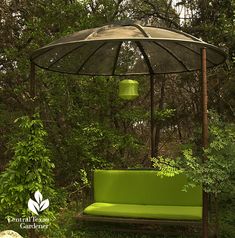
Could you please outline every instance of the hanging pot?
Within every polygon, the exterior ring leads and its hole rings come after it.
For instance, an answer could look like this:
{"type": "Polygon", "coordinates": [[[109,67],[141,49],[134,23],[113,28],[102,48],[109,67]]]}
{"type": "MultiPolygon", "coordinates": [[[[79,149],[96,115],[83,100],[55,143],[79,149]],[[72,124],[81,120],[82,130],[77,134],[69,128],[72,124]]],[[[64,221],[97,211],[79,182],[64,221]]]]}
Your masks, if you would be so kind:
{"type": "Polygon", "coordinates": [[[127,79],[119,82],[119,97],[125,100],[132,100],[139,96],[138,91],[138,85],[139,83],[135,80],[131,80],[127,79]]]}

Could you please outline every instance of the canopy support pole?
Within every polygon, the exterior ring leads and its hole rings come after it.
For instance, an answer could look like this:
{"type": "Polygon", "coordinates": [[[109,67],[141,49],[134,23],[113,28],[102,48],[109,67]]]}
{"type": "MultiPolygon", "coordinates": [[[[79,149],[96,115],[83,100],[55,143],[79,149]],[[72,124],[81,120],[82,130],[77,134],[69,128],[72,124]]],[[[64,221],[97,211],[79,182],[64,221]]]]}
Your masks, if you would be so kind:
{"type": "Polygon", "coordinates": [[[36,87],[35,72],[35,65],[31,60],[30,71],[30,94],[31,98],[33,98],[34,99],[36,95],[36,87]]]}
{"type": "Polygon", "coordinates": [[[30,80],[29,90],[30,96],[32,101],[31,102],[32,104],[31,111],[33,115],[35,112],[35,105],[36,89],[36,71],[35,67],[36,68],[35,64],[31,61],[30,66],[30,80]]]}
{"type": "Polygon", "coordinates": [[[152,74],[150,74],[150,102],[151,112],[150,116],[151,132],[151,157],[155,157],[156,153],[156,149],[154,132],[154,75],[152,74]]]}
{"type": "Polygon", "coordinates": [[[155,157],[156,155],[156,149],[154,131],[154,71],[151,64],[150,60],[143,47],[139,41],[135,41],[135,42],[143,56],[146,64],[148,68],[150,77],[150,102],[151,112],[150,116],[151,134],[151,157],[155,157]]]}
{"type": "MultiPolygon", "coordinates": [[[[208,146],[208,109],[207,107],[208,103],[207,76],[206,57],[206,48],[202,48],[201,51],[201,59],[202,85],[201,89],[202,103],[202,146],[205,150],[208,146]]],[[[203,238],[208,238],[208,195],[207,193],[203,191],[203,238]]],[[[203,161],[205,161],[207,157],[203,156],[203,161]]]]}

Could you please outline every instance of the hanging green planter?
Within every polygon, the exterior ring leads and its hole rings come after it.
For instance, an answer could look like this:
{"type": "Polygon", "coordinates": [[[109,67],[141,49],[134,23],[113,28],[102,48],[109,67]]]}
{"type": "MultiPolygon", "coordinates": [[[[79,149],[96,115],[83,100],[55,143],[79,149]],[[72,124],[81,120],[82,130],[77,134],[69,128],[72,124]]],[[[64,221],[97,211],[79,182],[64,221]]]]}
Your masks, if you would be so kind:
{"type": "Polygon", "coordinates": [[[133,80],[126,79],[119,82],[119,97],[126,100],[132,100],[139,96],[138,91],[138,85],[139,83],[137,81],[133,80]]]}

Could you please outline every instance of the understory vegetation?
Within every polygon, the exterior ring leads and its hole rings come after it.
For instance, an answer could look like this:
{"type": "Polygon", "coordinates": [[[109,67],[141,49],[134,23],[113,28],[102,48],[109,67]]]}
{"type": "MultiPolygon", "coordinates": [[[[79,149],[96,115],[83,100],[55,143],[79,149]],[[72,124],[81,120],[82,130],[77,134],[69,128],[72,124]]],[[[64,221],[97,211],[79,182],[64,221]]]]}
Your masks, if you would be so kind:
{"type": "Polygon", "coordinates": [[[203,182],[205,190],[210,193],[210,204],[213,222],[219,229],[219,238],[235,238],[235,74],[235,32],[234,28],[235,14],[235,2],[231,0],[190,1],[148,0],[82,0],[39,0],[35,1],[21,0],[2,0],[0,7],[0,141],[0,231],[10,229],[17,231],[24,237],[59,238],[80,238],[100,237],[121,238],[199,237],[192,226],[181,232],[178,227],[170,227],[163,231],[158,226],[155,231],[163,234],[151,233],[151,227],[143,227],[142,233],[118,231],[106,224],[80,224],[75,217],[89,201],[92,170],[101,168],[114,169],[141,168],[157,168],[159,176],[172,176],[183,171],[188,175],[189,182],[182,190],[203,182]],[[90,77],[61,74],[36,68],[36,85],[34,93],[30,84],[30,55],[37,49],[61,37],[77,31],[109,24],[123,24],[136,22],[140,24],[171,28],[184,31],[217,46],[227,53],[227,60],[223,65],[208,70],[209,144],[208,149],[202,150],[201,125],[200,71],[195,72],[154,76],[155,93],[154,134],[157,154],[156,158],[150,158],[150,103],[149,76],[137,76],[133,78],[139,82],[139,97],[131,102],[118,98],[118,83],[124,77],[90,77]],[[28,201],[38,189],[43,195],[43,199],[50,199],[50,207],[41,213],[49,229],[20,229],[18,222],[7,222],[16,217],[26,218],[31,214],[27,208],[28,201]],[[201,158],[206,158],[204,164],[201,158]]]}

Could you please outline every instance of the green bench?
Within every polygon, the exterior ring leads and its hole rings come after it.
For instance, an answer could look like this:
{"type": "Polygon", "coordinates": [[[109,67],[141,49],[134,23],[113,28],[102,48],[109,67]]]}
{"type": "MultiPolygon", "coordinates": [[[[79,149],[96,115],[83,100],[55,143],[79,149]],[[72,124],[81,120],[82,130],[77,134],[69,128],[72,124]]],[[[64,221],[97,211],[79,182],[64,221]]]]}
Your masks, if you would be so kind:
{"type": "Polygon", "coordinates": [[[137,223],[146,222],[149,224],[154,222],[173,223],[201,223],[202,219],[202,187],[200,186],[188,189],[187,192],[182,191],[183,186],[188,182],[184,174],[180,174],[173,177],[163,177],[157,176],[157,170],[95,170],[93,178],[93,191],[94,202],[84,209],[84,210],[77,218],[81,220],[92,221],[132,222],[137,223]]]}

